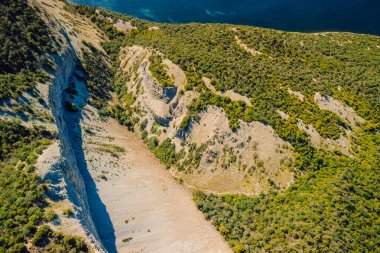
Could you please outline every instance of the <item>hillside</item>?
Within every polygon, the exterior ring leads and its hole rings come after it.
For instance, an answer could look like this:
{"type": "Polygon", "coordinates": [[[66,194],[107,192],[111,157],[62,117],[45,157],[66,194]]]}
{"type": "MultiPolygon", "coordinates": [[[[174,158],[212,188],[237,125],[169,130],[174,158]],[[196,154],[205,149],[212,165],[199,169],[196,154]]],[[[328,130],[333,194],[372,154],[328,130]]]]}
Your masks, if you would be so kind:
{"type": "Polygon", "coordinates": [[[148,252],[229,252],[220,234],[234,252],[376,252],[380,250],[380,84],[380,37],[347,33],[293,33],[255,27],[219,24],[160,24],[90,7],[72,5],[58,0],[0,1],[2,18],[0,24],[1,147],[0,210],[0,252],[45,251],[57,247],[75,252],[128,252],[133,249],[148,252]],[[19,189],[22,179],[31,183],[19,189]],[[34,196],[30,203],[24,203],[23,198],[34,196]],[[10,221],[18,213],[17,223],[10,221]],[[207,223],[195,206],[205,215],[207,223]]]}

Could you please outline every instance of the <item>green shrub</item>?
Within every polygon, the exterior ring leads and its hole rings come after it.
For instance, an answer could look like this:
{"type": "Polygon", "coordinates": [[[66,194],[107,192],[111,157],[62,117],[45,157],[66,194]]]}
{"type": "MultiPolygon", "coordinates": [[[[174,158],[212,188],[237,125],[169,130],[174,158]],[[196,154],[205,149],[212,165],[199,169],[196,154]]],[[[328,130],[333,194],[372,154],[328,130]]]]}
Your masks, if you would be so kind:
{"type": "Polygon", "coordinates": [[[122,240],[125,244],[126,243],[130,241],[134,238],[131,237],[127,237],[129,238],[125,238],[122,240]]]}
{"type": "Polygon", "coordinates": [[[68,208],[63,211],[63,215],[64,215],[68,218],[72,217],[74,214],[73,210],[70,208],[68,208]]]}
{"type": "Polygon", "coordinates": [[[179,129],[187,129],[188,126],[191,120],[191,117],[188,115],[186,115],[181,122],[179,127],[181,128],[179,129]]]}
{"type": "Polygon", "coordinates": [[[141,134],[141,138],[144,140],[148,137],[148,133],[145,129],[141,134]]]}
{"type": "Polygon", "coordinates": [[[146,129],[148,122],[148,120],[146,119],[141,123],[140,128],[141,132],[142,131],[146,129]]]}
{"type": "Polygon", "coordinates": [[[155,149],[159,144],[159,139],[158,141],[157,137],[153,136],[155,137],[151,137],[148,141],[147,143],[148,147],[151,151],[155,149]]]}
{"type": "Polygon", "coordinates": [[[88,252],[88,248],[84,241],[80,238],[76,236],[64,236],[63,241],[63,246],[64,246],[66,250],[77,250],[77,252],[88,252]]]}
{"type": "Polygon", "coordinates": [[[74,102],[71,102],[65,101],[64,105],[66,109],[67,110],[71,112],[79,112],[79,110],[77,106],[74,102]]]}
{"type": "Polygon", "coordinates": [[[49,208],[45,209],[45,211],[44,216],[46,220],[51,222],[52,221],[57,217],[57,216],[53,209],[52,208],[49,208]]]}
{"type": "Polygon", "coordinates": [[[162,56],[153,53],[149,58],[150,63],[149,68],[150,72],[151,72],[153,77],[158,81],[158,83],[164,87],[174,87],[174,83],[172,79],[167,73],[167,71],[163,63],[162,56]]]}
{"type": "Polygon", "coordinates": [[[168,168],[169,168],[176,163],[177,159],[175,148],[175,144],[171,142],[171,139],[167,138],[159,145],[154,148],[153,152],[160,161],[168,168]]]}
{"type": "Polygon", "coordinates": [[[40,227],[35,234],[32,240],[32,244],[39,247],[42,247],[48,244],[49,243],[49,239],[53,232],[49,226],[48,225],[44,225],[40,227]]]}

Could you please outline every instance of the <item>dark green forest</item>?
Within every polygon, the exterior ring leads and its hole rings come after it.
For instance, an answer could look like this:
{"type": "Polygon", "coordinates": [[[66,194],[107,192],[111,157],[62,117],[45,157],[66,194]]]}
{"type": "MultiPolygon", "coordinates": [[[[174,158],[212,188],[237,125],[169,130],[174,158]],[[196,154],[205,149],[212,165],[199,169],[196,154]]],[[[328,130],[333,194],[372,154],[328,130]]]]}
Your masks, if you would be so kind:
{"type": "Polygon", "coordinates": [[[87,247],[83,240],[77,237],[69,236],[54,232],[48,226],[43,224],[54,219],[46,210],[47,204],[45,191],[48,186],[40,180],[36,175],[34,165],[38,157],[47,146],[51,144],[53,137],[51,133],[40,127],[27,128],[15,121],[8,121],[0,120],[0,233],[0,252],[29,252],[25,245],[31,240],[33,251],[37,252],[43,250],[49,251],[53,250],[63,252],[88,252],[87,247]]]}
{"type": "Polygon", "coordinates": [[[51,65],[46,54],[55,52],[54,44],[49,35],[47,26],[38,15],[35,9],[30,6],[26,0],[2,0],[0,3],[0,100],[7,98],[18,98],[23,91],[32,91],[37,82],[43,82],[47,80],[47,76],[43,69],[51,69],[51,65]]]}

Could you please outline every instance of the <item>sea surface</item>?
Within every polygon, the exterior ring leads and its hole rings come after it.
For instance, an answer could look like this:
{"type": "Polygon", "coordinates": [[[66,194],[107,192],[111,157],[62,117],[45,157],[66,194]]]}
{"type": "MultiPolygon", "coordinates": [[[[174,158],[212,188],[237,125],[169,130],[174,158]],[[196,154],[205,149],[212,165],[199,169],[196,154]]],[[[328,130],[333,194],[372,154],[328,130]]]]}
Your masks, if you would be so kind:
{"type": "Polygon", "coordinates": [[[220,23],[243,24],[292,31],[310,32],[331,31],[345,31],[359,33],[366,33],[380,35],[380,0],[68,0],[70,2],[95,6],[153,21],[172,23],[205,22],[220,23]]]}

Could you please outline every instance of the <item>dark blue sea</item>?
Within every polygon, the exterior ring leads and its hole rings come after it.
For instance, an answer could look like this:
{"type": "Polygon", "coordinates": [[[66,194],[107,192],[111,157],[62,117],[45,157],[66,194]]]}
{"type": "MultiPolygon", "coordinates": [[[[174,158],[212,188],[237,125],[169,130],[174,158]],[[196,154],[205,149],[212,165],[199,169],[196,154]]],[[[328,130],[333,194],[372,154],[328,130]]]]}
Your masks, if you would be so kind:
{"type": "Polygon", "coordinates": [[[380,35],[380,0],[68,0],[70,2],[95,6],[153,21],[173,23],[202,22],[242,24],[292,31],[312,32],[329,31],[346,31],[358,33],[366,33],[380,35]]]}

